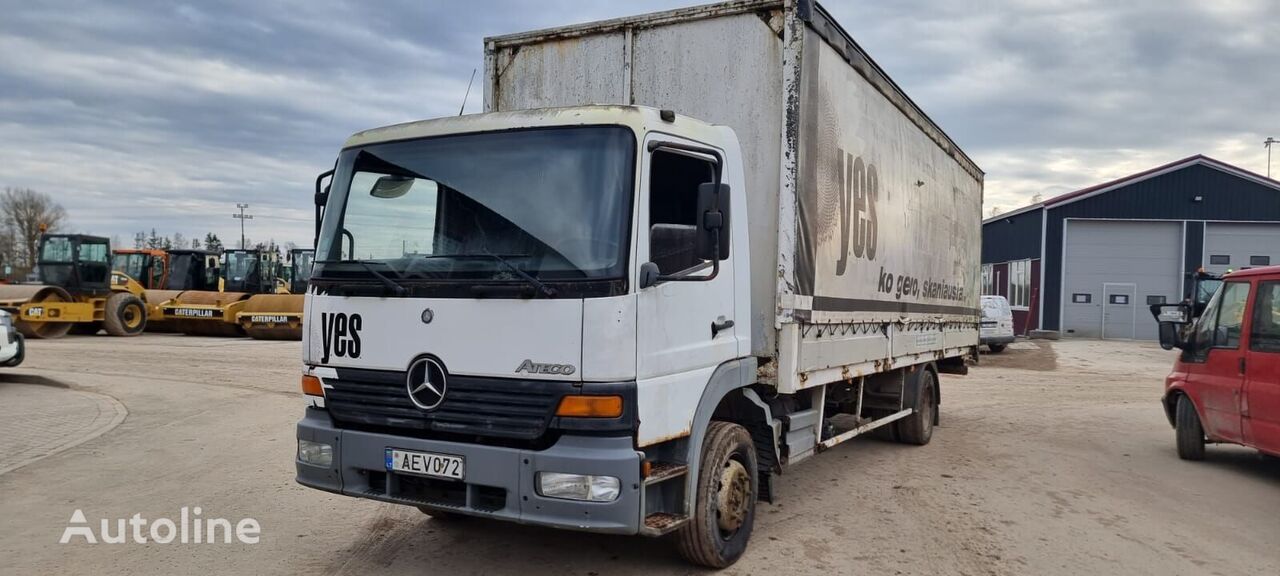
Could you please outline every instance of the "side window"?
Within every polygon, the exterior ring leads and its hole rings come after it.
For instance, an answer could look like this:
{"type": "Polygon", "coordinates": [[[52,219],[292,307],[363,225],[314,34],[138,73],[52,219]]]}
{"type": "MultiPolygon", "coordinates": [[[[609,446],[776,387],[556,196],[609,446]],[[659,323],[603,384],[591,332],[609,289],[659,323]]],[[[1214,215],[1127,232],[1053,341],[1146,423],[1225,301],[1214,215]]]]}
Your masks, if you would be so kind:
{"type": "Polygon", "coordinates": [[[651,156],[649,208],[649,260],[658,265],[660,274],[667,275],[683,272],[707,263],[696,257],[697,223],[697,198],[699,185],[715,181],[715,164],[699,157],[658,149],[651,156]]]}
{"type": "Polygon", "coordinates": [[[1280,281],[1268,281],[1260,283],[1257,297],[1255,301],[1253,318],[1250,336],[1250,350],[1260,352],[1280,353],[1280,281]]]}
{"type": "Polygon", "coordinates": [[[1235,349],[1239,347],[1242,331],[1243,322],[1248,300],[1250,285],[1246,282],[1232,282],[1225,284],[1218,310],[1217,327],[1214,329],[1212,347],[1235,349]]]}

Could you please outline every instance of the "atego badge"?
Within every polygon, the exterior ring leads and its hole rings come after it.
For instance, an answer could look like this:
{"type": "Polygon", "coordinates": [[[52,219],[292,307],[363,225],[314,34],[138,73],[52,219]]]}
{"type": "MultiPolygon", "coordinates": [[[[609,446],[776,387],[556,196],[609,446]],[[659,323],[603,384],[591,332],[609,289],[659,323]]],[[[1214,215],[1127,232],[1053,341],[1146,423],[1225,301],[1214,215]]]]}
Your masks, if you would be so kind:
{"type": "Polygon", "coordinates": [[[447,376],[442,366],[432,358],[420,358],[411,365],[406,376],[406,385],[409,397],[416,406],[424,410],[432,410],[436,408],[442,403],[447,392],[447,376]]]}

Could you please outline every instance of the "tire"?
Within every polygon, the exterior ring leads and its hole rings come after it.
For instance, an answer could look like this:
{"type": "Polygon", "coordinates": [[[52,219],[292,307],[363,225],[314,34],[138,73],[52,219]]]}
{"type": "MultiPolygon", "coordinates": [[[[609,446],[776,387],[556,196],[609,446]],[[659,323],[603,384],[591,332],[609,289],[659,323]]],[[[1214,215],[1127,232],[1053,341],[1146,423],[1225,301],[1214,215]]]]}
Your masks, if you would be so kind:
{"type": "Polygon", "coordinates": [[[146,310],[142,301],[137,297],[129,293],[119,292],[108,297],[105,305],[103,327],[107,333],[113,336],[135,336],[142,333],[146,324],[146,310]]]}
{"type": "Polygon", "coordinates": [[[919,394],[917,401],[919,408],[910,415],[897,422],[897,438],[899,442],[916,445],[927,445],[931,439],[934,426],[937,405],[935,401],[937,380],[932,370],[925,369],[920,372],[919,394]]]}
{"type": "Polygon", "coordinates": [[[469,517],[463,514],[431,508],[424,506],[419,506],[418,509],[424,514],[429,516],[434,520],[450,523],[468,519],[469,517]]]}
{"type": "Polygon", "coordinates": [[[69,330],[69,334],[78,335],[96,335],[102,328],[102,324],[99,322],[91,322],[87,323],[81,323],[73,324],[69,330]]]}
{"type": "Polygon", "coordinates": [[[756,451],[749,432],[742,426],[728,422],[712,421],[703,442],[692,518],[675,534],[678,551],[689,562],[710,568],[723,568],[734,564],[746,550],[753,527],[755,506],[758,493],[758,473],[756,451]]]}
{"type": "Polygon", "coordinates": [[[1006,344],[988,344],[988,347],[991,353],[996,354],[1003,352],[1007,346],[1006,344]]]}
{"type": "Polygon", "coordinates": [[[1203,429],[1194,405],[1186,395],[1179,395],[1176,411],[1176,441],[1178,454],[1181,459],[1195,461],[1203,460],[1205,456],[1205,438],[1203,429]]]}

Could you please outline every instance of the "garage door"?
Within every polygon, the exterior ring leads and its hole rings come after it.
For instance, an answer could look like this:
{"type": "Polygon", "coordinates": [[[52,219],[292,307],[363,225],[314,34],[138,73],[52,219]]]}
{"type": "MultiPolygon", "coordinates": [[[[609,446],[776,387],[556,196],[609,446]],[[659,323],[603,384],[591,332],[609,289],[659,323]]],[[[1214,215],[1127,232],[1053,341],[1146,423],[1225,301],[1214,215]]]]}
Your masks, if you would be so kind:
{"type": "Polygon", "coordinates": [[[1182,263],[1182,222],[1102,221],[1068,220],[1066,224],[1063,299],[1063,330],[1069,336],[1124,339],[1157,339],[1157,326],[1148,309],[1150,303],[1178,301],[1182,263]]]}
{"type": "Polygon", "coordinates": [[[1230,270],[1238,270],[1242,268],[1272,265],[1280,265],[1280,224],[1239,224],[1207,223],[1205,233],[1204,266],[1207,271],[1220,274],[1230,270]]]}

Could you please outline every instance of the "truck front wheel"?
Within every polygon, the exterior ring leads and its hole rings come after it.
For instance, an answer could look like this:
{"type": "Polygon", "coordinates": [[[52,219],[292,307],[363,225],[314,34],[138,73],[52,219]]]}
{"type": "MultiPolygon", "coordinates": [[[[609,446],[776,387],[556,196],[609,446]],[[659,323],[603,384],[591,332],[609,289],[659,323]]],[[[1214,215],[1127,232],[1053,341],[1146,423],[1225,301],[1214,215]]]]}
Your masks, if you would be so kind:
{"type": "Polygon", "coordinates": [[[1176,417],[1176,437],[1177,451],[1180,458],[1186,460],[1203,460],[1205,455],[1205,441],[1203,429],[1194,405],[1186,395],[1180,395],[1178,399],[1176,417]]]}
{"type": "Polygon", "coordinates": [[[758,485],[756,451],[750,435],[743,426],[727,422],[715,421],[710,424],[702,446],[702,454],[696,486],[696,499],[691,519],[676,534],[678,548],[684,558],[693,563],[713,568],[724,568],[736,562],[745,551],[753,528],[754,514],[758,485]]]}

